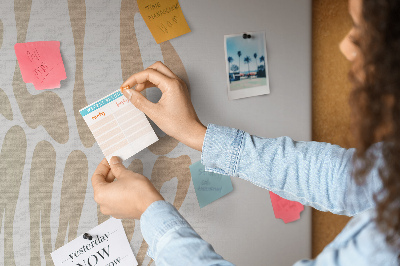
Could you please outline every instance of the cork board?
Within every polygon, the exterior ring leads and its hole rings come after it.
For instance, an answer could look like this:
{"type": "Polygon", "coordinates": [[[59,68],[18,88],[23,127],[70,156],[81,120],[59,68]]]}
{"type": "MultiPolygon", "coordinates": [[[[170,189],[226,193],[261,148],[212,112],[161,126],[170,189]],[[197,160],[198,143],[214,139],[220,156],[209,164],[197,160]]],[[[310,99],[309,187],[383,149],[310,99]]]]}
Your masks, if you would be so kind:
{"type": "MultiPolygon", "coordinates": [[[[349,137],[350,108],[348,102],[351,86],[347,78],[347,74],[349,70],[349,63],[340,52],[339,47],[339,43],[351,28],[351,20],[348,14],[348,1],[344,0],[335,1],[323,0],[315,0],[311,2],[313,15],[312,22],[312,30],[313,34],[312,43],[313,47],[312,52],[312,62],[313,66],[312,77],[312,84],[313,88],[312,99],[312,137],[314,141],[319,141],[333,143],[347,148],[351,148],[351,141],[349,137]]],[[[317,256],[327,244],[331,242],[343,228],[349,220],[348,217],[312,210],[312,253],[313,257],[317,256]]]]}

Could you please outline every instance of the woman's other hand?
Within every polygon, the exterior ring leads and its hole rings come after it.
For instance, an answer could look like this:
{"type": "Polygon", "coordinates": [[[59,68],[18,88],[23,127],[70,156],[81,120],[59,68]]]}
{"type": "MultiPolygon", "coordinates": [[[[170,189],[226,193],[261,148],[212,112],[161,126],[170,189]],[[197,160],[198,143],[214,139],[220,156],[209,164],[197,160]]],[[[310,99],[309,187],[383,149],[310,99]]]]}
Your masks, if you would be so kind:
{"type": "Polygon", "coordinates": [[[144,71],[134,74],[123,83],[121,87],[122,92],[137,108],[143,112],[153,121],[157,124],[157,126],[167,134],[190,147],[201,151],[206,131],[206,127],[202,124],[198,118],[190,99],[189,93],[186,84],[161,62],[157,62],[144,71]],[[153,103],[146,99],[140,92],[150,87],[157,87],[162,91],[162,96],[157,103],[153,103]],[[134,89],[126,89],[130,88],[137,87],[134,89]]]}
{"type": "Polygon", "coordinates": [[[151,182],[144,176],[133,172],[125,168],[121,161],[118,157],[112,157],[109,165],[106,159],[103,159],[96,169],[91,179],[94,192],[94,199],[100,206],[100,210],[103,214],[112,216],[119,219],[126,218],[140,219],[141,215],[154,201],[165,200],[155,188],[151,182]],[[115,178],[117,180],[113,182],[115,178]]]}

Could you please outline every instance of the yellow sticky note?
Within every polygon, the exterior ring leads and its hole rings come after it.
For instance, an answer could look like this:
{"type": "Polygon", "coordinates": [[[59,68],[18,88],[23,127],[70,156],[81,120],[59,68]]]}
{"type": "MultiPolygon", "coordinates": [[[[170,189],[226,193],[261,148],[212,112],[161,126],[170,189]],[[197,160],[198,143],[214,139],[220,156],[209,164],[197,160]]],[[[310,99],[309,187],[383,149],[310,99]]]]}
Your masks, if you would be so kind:
{"type": "Polygon", "coordinates": [[[191,31],[186,21],[181,9],[179,2],[176,0],[156,0],[152,1],[146,0],[137,0],[138,6],[141,14],[144,20],[152,34],[158,44],[160,43],[185,34],[191,31]]]}

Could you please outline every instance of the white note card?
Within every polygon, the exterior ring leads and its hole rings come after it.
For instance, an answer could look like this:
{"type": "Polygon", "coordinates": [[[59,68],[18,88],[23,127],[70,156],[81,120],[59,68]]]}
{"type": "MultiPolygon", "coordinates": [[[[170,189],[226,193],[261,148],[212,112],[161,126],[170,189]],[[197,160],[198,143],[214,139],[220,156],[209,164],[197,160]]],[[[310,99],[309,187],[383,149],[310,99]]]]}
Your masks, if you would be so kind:
{"type": "Polygon", "coordinates": [[[51,253],[52,258],[55,266],[105,266],[128,265],[134,266],[138,265],[137,261],[130,246],[120,219],[111,218],[87,232],[89,234],[93,237],[92,240],[84,239],[82,235],[60,248],[51,253]]]}
{"type": "Polygon", "coordinates": [[[138,109],[118,90],[103,98],[79,111],[88,126],[101,149],[108,162],[112,156],[119,156],[123,161],[127,159],[157,141],[158,138],[146,117],[145,114],[138,109]]]}

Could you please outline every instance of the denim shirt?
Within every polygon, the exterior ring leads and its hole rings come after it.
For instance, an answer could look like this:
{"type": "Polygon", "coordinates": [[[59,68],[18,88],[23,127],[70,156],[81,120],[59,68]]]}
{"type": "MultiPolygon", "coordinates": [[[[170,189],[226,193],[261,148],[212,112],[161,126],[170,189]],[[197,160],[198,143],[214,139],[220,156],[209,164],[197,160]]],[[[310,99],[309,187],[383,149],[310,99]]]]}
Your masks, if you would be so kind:
{"type": "MultiPolygon", "coordinates": [[[[243,179],[273,192],[286,199],[299,202],[317,209],[343,215],[354,216],[340,234],[313,260],[299,260],[294,266],[317,265],[329,266],[334,265],[397,265],[398,251],[393,250],[385,241],[385,237],[378,229],[374,219],[375,214],[373,196],[382,186],[378,173],[378,166],[382,160],[378,156],[375,168],[370,172],[364,185],[358,186],[351,176],[354,149],[346,149],[326,143],[294,141],[288,137],[272,138],[259,138],[239,130],[210,124],[207,129],[202,149],[202,163],[206,166],[206,170],[243,179]]],[[[203,240],[171,204],[164,201],[156,201],[142,215],[140,220],[142,233],[149,246],[148,255],[155,260],[156,265],[233,265],[215,252],[210,244],[203,240]]]]}

